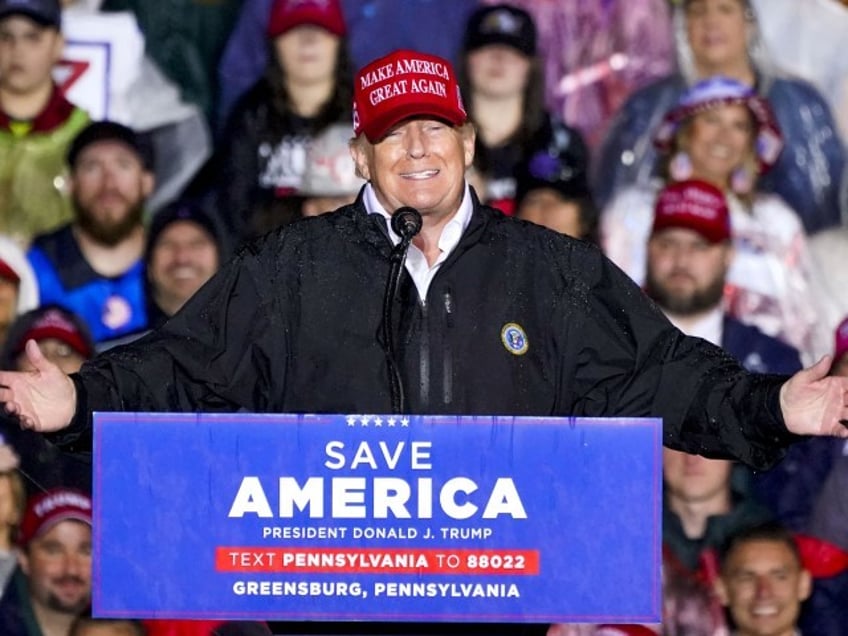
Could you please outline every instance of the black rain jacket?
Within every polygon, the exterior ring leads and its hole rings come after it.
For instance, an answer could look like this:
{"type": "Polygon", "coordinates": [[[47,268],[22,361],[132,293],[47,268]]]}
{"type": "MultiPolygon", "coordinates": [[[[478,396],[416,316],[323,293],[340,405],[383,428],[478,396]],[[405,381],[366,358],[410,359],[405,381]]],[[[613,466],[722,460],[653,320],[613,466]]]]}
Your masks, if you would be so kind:
{"type": "MultiPolygon", "coordinates": [[[[399,363],[410,413],[587,416],[656,416],[664,418],[664,444],[681,450],[717,457],[733,457],[760,469],[777,461],[793,438],[781,419],[778,394],[785,377],[750,374],[720,348],[680,333],[642,292],[594,246],[503,215],[475,199],[472,218],[459,243],[435,275],[424,303],[404,270],[394,311],[399,363]]],[[[379,334],[391,247],[384,218],[366,213],[361,194],[356,203],[322,216],[302,220],[246,246],[162,328],[131,344],[108,351],[87,364],[73,377],[77,390],[77,416],[56,438],[70,448],[91,445],[91,411],[113,411],[390,413],[391,409],[389,374],[379,334]]]]}

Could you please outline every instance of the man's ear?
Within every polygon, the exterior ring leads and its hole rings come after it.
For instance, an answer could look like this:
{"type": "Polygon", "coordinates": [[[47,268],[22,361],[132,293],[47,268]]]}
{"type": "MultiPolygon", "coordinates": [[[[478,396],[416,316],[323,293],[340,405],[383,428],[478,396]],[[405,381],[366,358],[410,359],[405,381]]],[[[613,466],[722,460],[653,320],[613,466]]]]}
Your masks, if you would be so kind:
{"type": "Polygon", "coordinates": [[[65,47],[65,40],[63,34],[58,30],[54,36],[53,46],[51,48],[51,58],[54,65],[62,59],[65,47]]]}
{"type": "Polygon", "coordinates": [[[370,182],[370,169],[367,144],[368,142],[360,138],[355,138],[349,144],[349,149],[351,157],[355,165],[356,176],[364,179],[370,182]]]}
{"type": "Polygon", "coordinates": [[[462,126],[461,131],[464,149],[464,158],[466,170],[473,165],[475,151],[476,131],[473,125],[469,122],[468,122],[462,126]]]}
{"type": "Polygon", "coordinates": [[[155,177],[153,173],[145,168],[142,175],[142,192],[145,198],[149,197],[153,191],[155,186],[155,177]]]}
{"type": "Polygon", "coordinates": [[[810,597],[812,590],[812,576],[809,570],[803,569],[799,578],[798,595],[798,600],[802,602],[810,597]]]}

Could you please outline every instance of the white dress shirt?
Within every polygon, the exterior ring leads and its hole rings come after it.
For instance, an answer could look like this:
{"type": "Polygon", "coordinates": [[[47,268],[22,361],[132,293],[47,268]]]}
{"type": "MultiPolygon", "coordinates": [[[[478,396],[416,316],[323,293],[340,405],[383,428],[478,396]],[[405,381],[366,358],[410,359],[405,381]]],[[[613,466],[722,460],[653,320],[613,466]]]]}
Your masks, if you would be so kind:
{"type": "MultiPolygon", "coordinates": [[[[405,264],[406,269],[413,280],[418,292],[421,302],[425,303],[429,286],[441,265],[457,245],[470,221],[473,209],[468,184],[466,183],[462,200],[457,211],[444,227],[438,241],[440,253],[435,263],[430,267],[423,252],[413,244],[410,245],[405,264]]],[[[368,214],[379,214],[386,219],[388,234],[394,246],[399,244],[401,239],[392,229],[390,222],[391,216],[379,202],[371,183],[366,184],[363,200],[368,214]]]]}

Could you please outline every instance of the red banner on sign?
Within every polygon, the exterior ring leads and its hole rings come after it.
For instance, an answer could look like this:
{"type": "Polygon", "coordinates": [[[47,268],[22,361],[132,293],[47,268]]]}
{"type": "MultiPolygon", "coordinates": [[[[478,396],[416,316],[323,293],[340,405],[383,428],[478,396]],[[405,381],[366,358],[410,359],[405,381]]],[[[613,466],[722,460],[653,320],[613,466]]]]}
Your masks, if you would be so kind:
{"type": "Polygon", "coordinates": [[[471,550],[449,549],[388,549],[278,548],[244,547],[217,547],[216,552],[216,570],[222,572],[280,572],[325,573],[422,574],[535,575],[539,574],[539,555],[537,550],[471,550]]]}

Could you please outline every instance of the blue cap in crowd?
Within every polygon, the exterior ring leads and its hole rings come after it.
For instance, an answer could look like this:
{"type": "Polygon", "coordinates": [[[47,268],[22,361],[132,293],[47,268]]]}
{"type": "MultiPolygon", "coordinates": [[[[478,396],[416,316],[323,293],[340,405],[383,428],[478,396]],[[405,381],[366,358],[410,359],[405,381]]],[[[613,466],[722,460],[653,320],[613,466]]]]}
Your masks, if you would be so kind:
{"type": "Polygon", "coordinates": [[[0,19],[13,15],[24,15],[44,26],[60,29],[61,25],[61,6],[59,0],[0,0],[0,19]]]}

